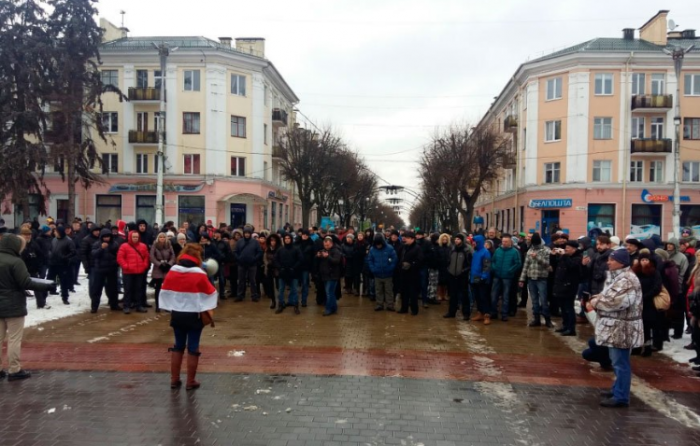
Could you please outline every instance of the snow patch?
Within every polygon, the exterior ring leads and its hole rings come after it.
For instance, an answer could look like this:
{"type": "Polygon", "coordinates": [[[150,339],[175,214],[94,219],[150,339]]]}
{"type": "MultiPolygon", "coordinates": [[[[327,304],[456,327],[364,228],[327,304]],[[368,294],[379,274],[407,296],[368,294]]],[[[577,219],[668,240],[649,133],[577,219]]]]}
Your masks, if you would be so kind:
{"type": "Polygon", "coordinates": [[[227,355],[229,357],[240,357],[244,356],[246,352],[244,351],[231,350],[233,351],[229,351],[227,355]]]}
{"type": "Polygon", "coordinates": [[[52,414],[56,412],[56,408],[51,408],[47,410],[47,412],[48,414],[52,414]]]}
{"type": "Polygon", "coordinates": [[[258,389],[257,391],[256,389],[256,394],[268,394],[272,391],[268,389],[258,389]]]}
{"type": "Polygon", "coordinates": [[[496,353],[494,349],[488,345],[485,339],[471,326],[462,324],[459,329],[458,332],[462,337],[465,342],[466,349],[472,353],[484,355],[485,354],[492,354],[496,353]]]}

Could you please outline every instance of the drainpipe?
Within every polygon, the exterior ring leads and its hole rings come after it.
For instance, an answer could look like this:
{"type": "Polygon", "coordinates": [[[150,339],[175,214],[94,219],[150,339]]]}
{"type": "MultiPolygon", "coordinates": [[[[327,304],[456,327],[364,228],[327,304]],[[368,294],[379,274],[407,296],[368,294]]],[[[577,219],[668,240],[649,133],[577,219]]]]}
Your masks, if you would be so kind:
{"type": "MultiPolygon", "coordinates": [[[[624,231],[627,215],[627,200],[626,196],[627,188],[630,159],[631,144],[630,133],[631,110],[630,69],[630,62],[634,56],[633,50],[625,63],[626,80],[624,93],[625,105],[624,115],[625,119],[623,149],[623,167],[622,190],[622,219],[622,228],[624,231]]],[[[618,237],[623,237],[630,231],[626,230],[619,234],[618,237]]]]}

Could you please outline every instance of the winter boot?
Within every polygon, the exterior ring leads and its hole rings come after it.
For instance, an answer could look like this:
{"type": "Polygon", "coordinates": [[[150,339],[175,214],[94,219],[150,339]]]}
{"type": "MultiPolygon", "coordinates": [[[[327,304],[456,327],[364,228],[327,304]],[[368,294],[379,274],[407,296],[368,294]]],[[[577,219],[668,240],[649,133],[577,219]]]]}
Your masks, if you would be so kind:
{"type": "Polygon", "coordinates": [[[171,389],[176,389],[182,386],[182,382],[180,378],[181,367],[184,355],[184,350],[173,348],[169,348],[168,351],[171,352],[171,389]]]}
{"type": "Polygon", "coordinates": [[[187,363],[187,375],[186,390],[196,389],[200,387],[200,383],[195,380],[197,370],[200,356],[201,356],[201,352],[191,353],[193,352],[188,352],[187,363]]]}
{"type": "Polygon", "coordinates": [[[554,326],[551,321],[551,317],[545,317],[545,326],[548,328],[554,328],[554,326]]]}
{"type": "Polygon", "coordinates": [[[490,325],[491,323],[491,318],[490,314],[484,314],[483,319],[483,324],[486,325],[490,325]]]}
{"type": "Polygon", "coordinates": [[[473,317],[470,320],[474,322],[484,320],[484,317],[482,313],[478,311],[477,311],[473,317]]]}
{"type": "Polygon", "coordinates": [[[539,315],[534,315],[534,319],[527,325],[530,327],[540,327],[541,325],[541,320],[539,315]]]}

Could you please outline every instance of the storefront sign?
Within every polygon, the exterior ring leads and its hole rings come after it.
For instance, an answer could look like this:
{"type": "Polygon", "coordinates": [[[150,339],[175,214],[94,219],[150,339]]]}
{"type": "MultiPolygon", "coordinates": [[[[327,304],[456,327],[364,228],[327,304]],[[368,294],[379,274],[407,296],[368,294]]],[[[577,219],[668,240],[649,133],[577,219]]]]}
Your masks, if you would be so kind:
{"type": "MultiPolygon", "coordinates": [[[[674,202],[674,196],[670,195],[653,195],[648,192],[645,188],[642,192],[642,201],[646,203],[653,203],[674,202]]],[[[690,196],[680,196],[680,202],[690,202],[690,196]]]]}
{"type": "Polygon", "coordinates": [[[288,198],[287,196],[283,195],[281,191],[269,191],[268,194],[268,198],[271,199],[277,199],[286,202],[288,198]]]}
{"type": "MultiPolygon", "coordinates": [[[[109,190],[109,193],[136,192],[156,192],[157,185],[154,183],[139,183],[135,184],[112,184],[109,190]]],[[[203,184],[191,185],[180,185],[172,183],[164,183],[163,188],[164,192],[185,193],[198,192],[203,188],[203,184]]]]}
{"type": "Polygon", "coordinates": [[[569,208],[573,206],[573,200],[569,198],[565,199],[536,199],[530,200],[528,206],[529,208],[540,209],[569,208]]]}

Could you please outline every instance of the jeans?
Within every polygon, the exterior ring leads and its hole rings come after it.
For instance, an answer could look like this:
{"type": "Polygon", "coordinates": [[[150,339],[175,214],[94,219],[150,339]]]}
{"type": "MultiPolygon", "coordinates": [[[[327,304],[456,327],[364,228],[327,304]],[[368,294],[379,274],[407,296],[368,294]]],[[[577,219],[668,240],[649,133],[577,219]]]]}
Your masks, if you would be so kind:
{"type": "Polygon", "coordinates": [[[490,296],[488,292],[488,283],[482,280],[478,283],[472,283],[472,290],[477,306],[477,310],[483,314],[491,314],[491,301],[490,296]]]}
{"type": "Polygon", "coordinates": [[[256,281],[257,265],[249,266],[244,266],[238,265],[238,276],[237,299],[245,299],[246,285],[249,281],[251,290],[251,299],[259,299],[259,289],[256,281]]]}
{"type": "Polygon", "coordinates": [[[630,349],[621,349],[610,347],[609,352],[616,378],[612,388],[613,397],[617,402],[629,404],[631,385],[631,376],[630,349]]]}
{"type": "Polygon", "coordinates": [[[290,289],[287,306],[288,305],[293,307],[298,305],[298,279],[286,280],[282,278],[278,278],[279,290],[279,295],[278,300],[280,306],[285,306],[285,294],[286,288],[288,285],[290,289]]]}
{"type": "Polygon", "coordinates": [[[175,339],[174,349],[182,351],[187,347],[188,352],[192,353],[196,353],[199,351],[199,347],[202,329],[191,329],[187,330],[179,328],[173,328],[175,339]]]}
{"type": "Polygon", "coordinates": [[[336,294],[336,288],[339,281],[333,280],[324,281],[324,287],[326,295],[326,300],[325,309],[326,313],[330,313],[331,314],[336,313],[338,308],[336,294]]]}
{"type": "Polygon", "coordinates": [[[529,294],[532,301],[533,316],[537,317],[542,315],[546,318],[550,317],[549,307],[547,297],[547,281],[546,277],[541,279],[528,279],[527,285],[529,294]]]}
{"type": "Polygon", "coordinates": [[[392,276],[387,278],[375,278],[374,281],[376,293],[376,301],[377,305],[387,305],[387,307],[392,308],[394,307],[394,302],[393,283],[392,276]]]}
{"type": "Polygon", "coordinates": [[[301,274],[301,301],[302,305],[307,305],[309,290],[310,282],[309,271],[302,271],[301,274]]]}
{"type": "Polygon", "coordinates": [[[509,304],[511,288],[513,279],[498,278],[494,278],[491,296],[491,313],[496,314],[498,307],[499,296],[500,298],[502,295],[501,315],[505,317],[509,315],[509,304]]]}

